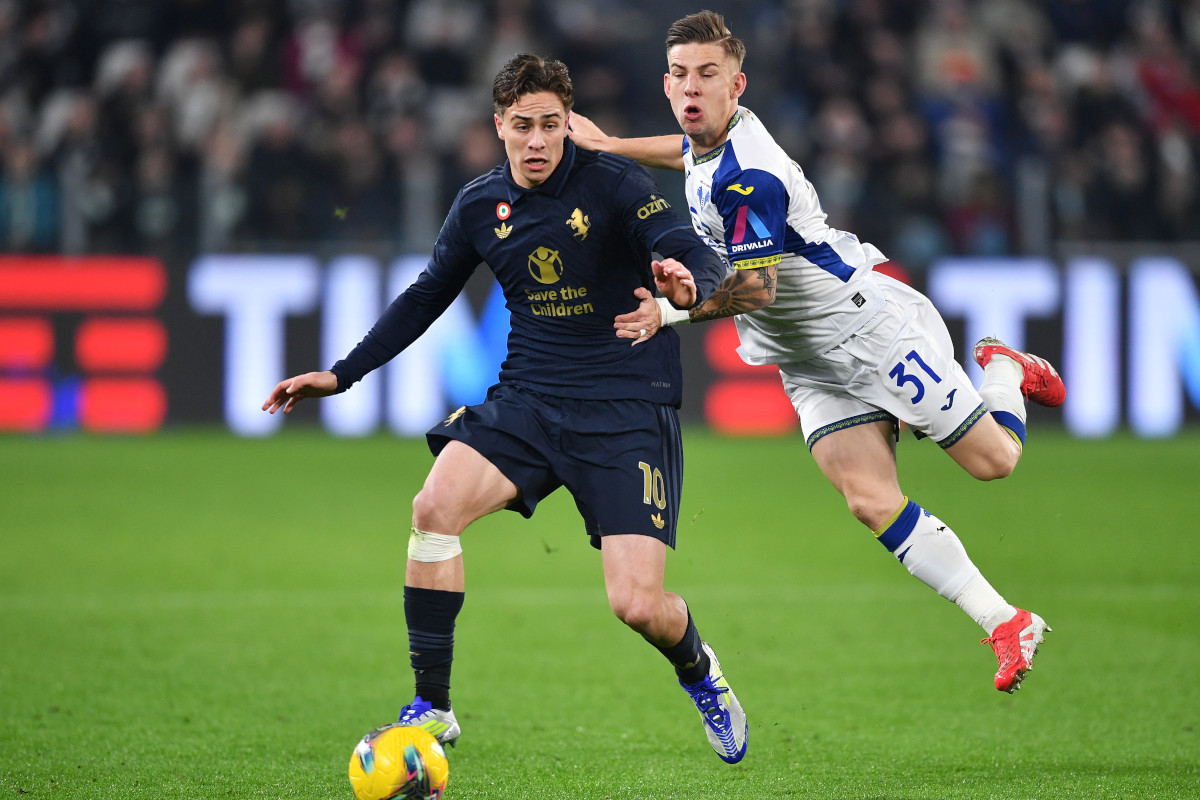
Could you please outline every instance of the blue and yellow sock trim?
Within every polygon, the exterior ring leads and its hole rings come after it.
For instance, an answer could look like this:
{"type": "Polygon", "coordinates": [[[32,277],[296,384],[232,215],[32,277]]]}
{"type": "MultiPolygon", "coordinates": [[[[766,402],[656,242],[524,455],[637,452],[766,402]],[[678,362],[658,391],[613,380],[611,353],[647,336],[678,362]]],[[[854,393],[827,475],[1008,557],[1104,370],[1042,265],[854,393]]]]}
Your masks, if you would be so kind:
{"type": "Polygon", "coordinates": [[[991,411],[992,416],[1001,427],[1012,436],[1015,441],[1023,448],[1026,436],[1026,426],[1016,415],[1010,412],[1000,411],[991,411]]]}
{"type": "Polygon", "coordinates": [[[879,529],[874,532],[877,539],[888,551],[893,553],[910,535],[918,522],[922,511],[921,507],[904,496],[904,502],[894,515],[879,529]]]}

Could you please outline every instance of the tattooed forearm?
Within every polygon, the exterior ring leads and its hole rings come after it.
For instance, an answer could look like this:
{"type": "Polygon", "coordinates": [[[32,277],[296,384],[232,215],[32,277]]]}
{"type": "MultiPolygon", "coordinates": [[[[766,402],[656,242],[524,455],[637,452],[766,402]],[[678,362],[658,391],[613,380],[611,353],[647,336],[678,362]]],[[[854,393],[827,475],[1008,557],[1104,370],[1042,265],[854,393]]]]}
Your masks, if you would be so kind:
{"type": "Polygon", "coordinates": [[[769,305],[774,301],[776,280],[775,266],[747,270],[739,270],[728,276],[716,290],[702,303],[689,310],[689,322],[697,322],[726,317],[759,309],[769,305]]]}
{"type": "Polygon", "coordinates": [[[770,299],[763,305],[769,305],[774,301],[776,286],[776,271],[774,267],[764,267],[754,271],[759,274],[762,284],[763,290],[770,299]]]}

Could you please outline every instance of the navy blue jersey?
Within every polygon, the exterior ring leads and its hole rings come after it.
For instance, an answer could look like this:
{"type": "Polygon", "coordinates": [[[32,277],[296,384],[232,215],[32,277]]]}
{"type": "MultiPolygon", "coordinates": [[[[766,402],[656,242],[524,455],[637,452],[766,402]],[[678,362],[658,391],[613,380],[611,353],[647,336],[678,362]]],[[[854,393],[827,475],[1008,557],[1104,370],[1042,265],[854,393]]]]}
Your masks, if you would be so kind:
{"type": "Polygon", "coordinates": [[[693,272],[701,301],[725,278],[725,264],[671,208],[646,170],[629,159],[580,149],[565,141],[563,158],[547,182],[528,190],[514,183],[507,161],[468,184],[459,192],[438,237],[429,264],[414,283],[391,304],[360,344],[333,368],[340,392],[409,346],[452,303],[480,262],[488,264],[503,288],[511,324],[507,353],[499,378],[552,396],[603,399],[640,399],[677,406],[682,402],[678,335],[668,327],[636,347],[615,335],[613,319],[636,308],[635,287],[654,289],[651,251],[679,260],[693,272]]]}

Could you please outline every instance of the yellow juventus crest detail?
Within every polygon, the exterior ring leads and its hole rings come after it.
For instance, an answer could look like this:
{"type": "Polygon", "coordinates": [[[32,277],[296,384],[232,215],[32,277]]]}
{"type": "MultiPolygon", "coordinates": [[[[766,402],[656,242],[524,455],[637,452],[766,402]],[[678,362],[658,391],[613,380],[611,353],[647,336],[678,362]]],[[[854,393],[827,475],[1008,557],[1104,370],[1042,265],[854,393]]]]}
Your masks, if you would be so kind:
{"type": "Polygon", "coordinates": [[[558,282],[563,272],[563,264],[559,255],[558,251],[543,247],[538,247],[529,257],[529,272],[534,279],[543,284],[553,284],[558,282]]]}
{"type": "Polygon", "coordinates": [[[582,212],[578,207],[573,212],[569,219],[566,220],[566,224],[572,228],[574,237],[582,241],[586,239],[590,228],[590,222],[589,217],[582,212]]]}
{"type": "Polygon", "coordinates": [[[449,415],[443,423],[444,426],[448,426],[464,414],[466,410],[466,406],[461,406],[449,415]]]}
{"type": "Polygon", "coordinates": [[[494,228],[495,235],[502,240],[508,237],[512,231],[512,226],[502,222],[499,228],[494,228]]]}

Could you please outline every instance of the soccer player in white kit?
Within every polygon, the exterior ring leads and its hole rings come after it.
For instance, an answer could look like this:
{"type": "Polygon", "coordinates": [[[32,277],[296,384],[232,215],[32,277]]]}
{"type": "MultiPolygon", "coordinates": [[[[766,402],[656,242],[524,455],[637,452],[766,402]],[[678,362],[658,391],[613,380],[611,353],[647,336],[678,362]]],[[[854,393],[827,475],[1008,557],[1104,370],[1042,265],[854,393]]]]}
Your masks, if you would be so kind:
{"type": "MultiPolygon", "coordinates": [[[[731,265],[729,277],[706,301],[685,312],[639,288],[640,309],[616,319],[617,335],[641,343],[663,326],[735,315],[741,344],[737,352],[749,364],[777,364],[810,450],[822,471],[844,497],[852,514],[916,577],[962,609],[983,628],[998,659],[995,688],[1009,693],[1018,688],[1048,627],[1042,617],[1008,603],[981,574],[950,527],[901,492],[894,450],[899,420],[936,442],[975,479],[992,480],[1010,475],[1020,457],[1026,433],[1025,399],[1047,406],[1061,405],[1066,389],[1050,363],[989,338],[977,343],[973,356],[984,369],[983,383],[977,391],[953,356],[952,340],[940,315],[925,295],[872,269],[887,259],[877,248],[828,225],[815,190],[752,112],[737,103],[746,86],[743,43],[730,33],[720,15],[706,11],[677,20],[668,30],[664,89],[685,137],[611,138],[580,114],[572,117],[572,136],[579,145],[632,157],[647,165],[685,171],[688,208],[695,228],[731,265]]],[[[688,279],[688,270],[670,261],[654,267],[664,278],[688,279]]]]}

